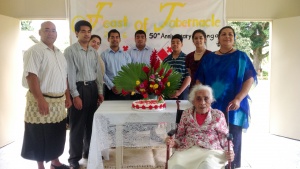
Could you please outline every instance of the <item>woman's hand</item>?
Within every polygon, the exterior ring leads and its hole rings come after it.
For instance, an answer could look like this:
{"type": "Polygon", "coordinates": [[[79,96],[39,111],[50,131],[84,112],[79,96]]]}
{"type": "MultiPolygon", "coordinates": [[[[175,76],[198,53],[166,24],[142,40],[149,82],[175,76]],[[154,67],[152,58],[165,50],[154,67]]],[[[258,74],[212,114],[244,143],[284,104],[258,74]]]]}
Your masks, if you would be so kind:
{"type": "Polygon", "coordinates": [[[234,160],[234,156],[235,156],[234,152],[231,150],[232,151],[227,151],[225,152],[227,160],[231,162],[234,160]]]}
{"type": "Polygon", "coordinates": [[[175,140],[171,137],[167,137],[165,140],[166,145],[169,145],[170,148],[176,147],[177,146],[175,140]]]}
{"type": "Polygon", "coordinates": [[[239,109],[240,105],[240,100],[239,100],[237,98],[233,99],[230,103],[229,101],[229,105],[227,106],[229,106],[229,110],[235,110],[239,109]]]}

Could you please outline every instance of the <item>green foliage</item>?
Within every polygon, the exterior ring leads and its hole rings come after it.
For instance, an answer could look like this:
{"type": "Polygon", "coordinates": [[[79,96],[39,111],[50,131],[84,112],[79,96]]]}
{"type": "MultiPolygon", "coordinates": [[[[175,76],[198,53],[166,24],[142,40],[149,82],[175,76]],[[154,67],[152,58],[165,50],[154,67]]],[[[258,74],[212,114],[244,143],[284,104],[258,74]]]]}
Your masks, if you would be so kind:
{"type": "Polygon", "coordinates": [[[22,21],[21,22],[21,30],[24,31],[33,31],[34,29],[31,25],[32,21],[30,20],[24,20],[22,21]]]}
{"type": "Polygon", "coordinates": [[[268,52],[268,48],[269,44],[269,22],[229,22],[229,25],[233,27],[235,29],[236,37],[236,48],[247,53],[247,54],[253,61],[254,66],[257,71],[261,68],[261,64],[263,63],[263,59],[267,58],[269,54],[268,52]]]}
{"type": "Polygon", "coordinates": [[[138,80],[147,78],[147,75],[142,70],[143,67],[147,65],[143,63],[130,63],[126,65],[121,67],[121,71],[119,71],[117,76],[114,79],[114,83],[118,91],[121,91],[122,89],[126,91],[134,91],[135,89],[137,79],[138,80]]]}

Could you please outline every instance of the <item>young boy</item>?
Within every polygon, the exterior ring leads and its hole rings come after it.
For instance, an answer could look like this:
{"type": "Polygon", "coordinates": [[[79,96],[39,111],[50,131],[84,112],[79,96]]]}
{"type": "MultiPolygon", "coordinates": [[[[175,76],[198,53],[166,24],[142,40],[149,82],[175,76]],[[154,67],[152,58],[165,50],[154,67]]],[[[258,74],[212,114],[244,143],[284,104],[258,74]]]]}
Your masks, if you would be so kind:
{"type": "Polygon", "coordinates": [[[182,42],[183,40],[182,36],[178,34],[174,34],[176,35],[172,36],[171,43],[171,47],[173,51],[170,55],[165,58],[163,62],[168,64],[173,67],[173,69],[180,73],[181,73],[182,77],[180,82],[180,86],[179,88],[171,98],[175,100],[188,100],[189,88],[188,90],[191,80],[191,78],[185,65],[185,58],[186,54],[181,51],[183,44],[182,42]]]}

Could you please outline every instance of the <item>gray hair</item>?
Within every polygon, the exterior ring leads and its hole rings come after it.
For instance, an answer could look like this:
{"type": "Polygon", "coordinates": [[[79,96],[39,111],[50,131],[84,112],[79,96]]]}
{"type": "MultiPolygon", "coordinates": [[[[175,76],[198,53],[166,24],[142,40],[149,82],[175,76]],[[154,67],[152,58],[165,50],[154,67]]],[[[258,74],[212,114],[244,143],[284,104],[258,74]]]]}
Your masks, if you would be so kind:
{"type": "Polygon", "coordinates": [[[213,91],[211,87],[207,85],[198,84],[194,85],[190,92],[189,96],[189,100],[192,104],[195,98],[196,92],[203,90],[208,91],[209,93],[209,98],[211,102],[211,103],[215,101],[215,99],[213,95],[213,91]]]}

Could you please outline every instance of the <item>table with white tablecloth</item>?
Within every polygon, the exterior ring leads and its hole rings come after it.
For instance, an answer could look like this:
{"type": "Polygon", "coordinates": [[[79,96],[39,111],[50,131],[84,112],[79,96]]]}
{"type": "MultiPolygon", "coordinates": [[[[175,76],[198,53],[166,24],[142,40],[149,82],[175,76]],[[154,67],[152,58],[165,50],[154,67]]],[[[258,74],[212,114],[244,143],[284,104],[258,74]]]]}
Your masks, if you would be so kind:
{"type": "MultiPolygon", "coordinates": [[[[109,149],[112,147],[116,147],[116,169],[121,168],[123,157],[123,146],[128,147],[136,147],[153,146],[161,144],[161,140],[149,137],[149,133],[145,134],[144,130],[152,129],[154,123],[157,127],[161,126],[164,130],[164,135],[170,129],[174,127],[177,108],[175,100],[166,100],[166,109],[159,111],[148,111],[144,110],[142,111],[132,110],[131,105],[132,101],[104,101],[97,110],[94,117],[91,141],[87,169],[104,169],[102,158],[103,155],[105,161],[109,159],[109,149]]],[[[180,109],[186,109],[192,105],[187,101],[181,101],[180,105],[180,109]]]]}

